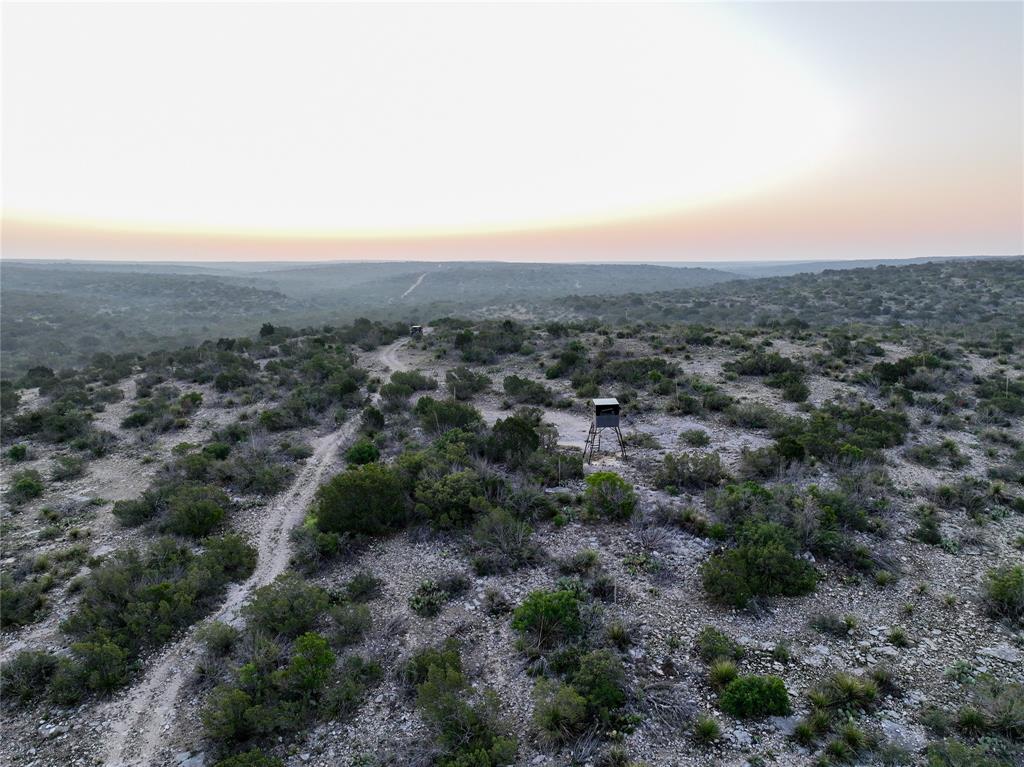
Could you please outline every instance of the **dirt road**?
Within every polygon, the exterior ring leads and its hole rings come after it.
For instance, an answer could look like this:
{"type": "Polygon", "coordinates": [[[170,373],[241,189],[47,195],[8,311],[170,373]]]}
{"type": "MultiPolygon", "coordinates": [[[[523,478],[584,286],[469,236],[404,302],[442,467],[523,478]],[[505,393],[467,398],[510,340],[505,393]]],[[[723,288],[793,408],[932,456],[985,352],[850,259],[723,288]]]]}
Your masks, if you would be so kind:
{"type": "MultiPolygon", "coordinates": [[[[236,625],[240,620],[240,609],[256,589],[271,582],[287,568],[291,553],[289,532],[301,523],[317,489],[336,463],[340,448],[352,439],[358,427],[358,419],[352,418],[335,431],[318,439],[313,453],[290,487],[264,517],[257,544],[258,559],[255,571],[244,583],[232,585],[223,604],[213,615],[191,628],[187,634],[152,661],[144,679],[119,700],[111,703],[109,717],[114,722],[107,736],[104,763],[107,767],[147,766],[155,764],[166,735],[172,728],[178,697],[184,683],[189,679],[202,651],[195,634],[200,626],[214,620],[236,625]]],[[[372,353],[371,360],[394,371],[407,369],[396,353],[410,339],[404,338],[372,353]]]]}

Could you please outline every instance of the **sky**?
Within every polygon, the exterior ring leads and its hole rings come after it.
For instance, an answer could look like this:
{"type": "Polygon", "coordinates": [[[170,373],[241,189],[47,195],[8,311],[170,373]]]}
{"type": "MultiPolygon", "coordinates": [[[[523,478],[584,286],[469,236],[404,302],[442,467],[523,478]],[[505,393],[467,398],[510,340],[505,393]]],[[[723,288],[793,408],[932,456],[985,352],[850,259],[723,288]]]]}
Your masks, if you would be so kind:
{"type": "Polygon", "coordinates": [[[1023,253],[1024,235],[1024,4],[1020,3],[858,3],[400,5],[396,4],[4,4],[2,20],[2,170],[3,257],[178,260],[379,258],[664,261],[840,259],[1023,253]]]}

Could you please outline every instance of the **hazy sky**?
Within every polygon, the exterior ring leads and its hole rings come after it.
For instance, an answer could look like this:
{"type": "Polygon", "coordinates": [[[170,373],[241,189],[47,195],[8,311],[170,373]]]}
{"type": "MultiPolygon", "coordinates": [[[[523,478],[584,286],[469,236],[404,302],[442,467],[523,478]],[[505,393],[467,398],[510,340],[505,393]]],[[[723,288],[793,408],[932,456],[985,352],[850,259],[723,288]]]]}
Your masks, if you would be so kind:
{"type": "Polygon", "coordinates": [[[3,5],[3,247],[7,257],[172,258],[553,258],[679,260],[879,257],[1024,253],[1024,4],[971,2],[616,5],[81,5],[3,5]]]}

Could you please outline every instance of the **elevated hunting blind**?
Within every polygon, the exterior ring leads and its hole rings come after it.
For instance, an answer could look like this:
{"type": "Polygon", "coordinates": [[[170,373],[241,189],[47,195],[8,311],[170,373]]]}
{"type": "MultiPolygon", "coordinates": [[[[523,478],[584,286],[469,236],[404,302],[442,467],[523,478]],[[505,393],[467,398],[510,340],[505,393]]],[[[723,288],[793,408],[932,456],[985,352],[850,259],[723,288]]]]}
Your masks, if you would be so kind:
{"type": "Polygon", "coordinates": [[[624,443],[620,429],[620,405],[616,398],[594,398],[592,402],[594,410],[593,420],[584,446],[584,458],[588,463],[592,460],[595,450],[600,450],[602,432],[606,429],[612,429],[618,439],[619,449],[623,459],[625,458],[624,443]]]}

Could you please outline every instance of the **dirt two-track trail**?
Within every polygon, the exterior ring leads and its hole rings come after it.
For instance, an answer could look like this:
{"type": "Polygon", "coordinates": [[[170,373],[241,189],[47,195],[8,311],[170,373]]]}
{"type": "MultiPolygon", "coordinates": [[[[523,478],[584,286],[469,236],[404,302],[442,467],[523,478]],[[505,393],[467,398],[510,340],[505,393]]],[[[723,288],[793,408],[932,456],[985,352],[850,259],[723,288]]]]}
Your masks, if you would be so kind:
{"type": "MultiPolygon", "coordinates": [[[[351,418],[334,431],[315,440],[313,453],[291,485],[266,512],[261,522],[257,543],[257,562],[254,572],[244,583],[231,585],[225,600],[212,615],[192,627],[184,636],[154,659],[143,679],[122,698],[110,704],[112,726],[106,737],[106,753],[104,764],[108,767],[147,767],[154,765],[172,723],[181,689],[192,673],[203,649],[196,637],[197,628],[209,622],[220,621],[237,626],[241,615],[240,609],[257,589],[270,583],[288,567],[291,554],[290,531],[301,523],[317,490],[335,464],[340,449],[353,439],[359,423],[358,418],[351,418]]],[[[403,370],[407,367],[396,354],[410,339],[403,338],[372,353],[366,361],[369,366],[403,370]]]]}

